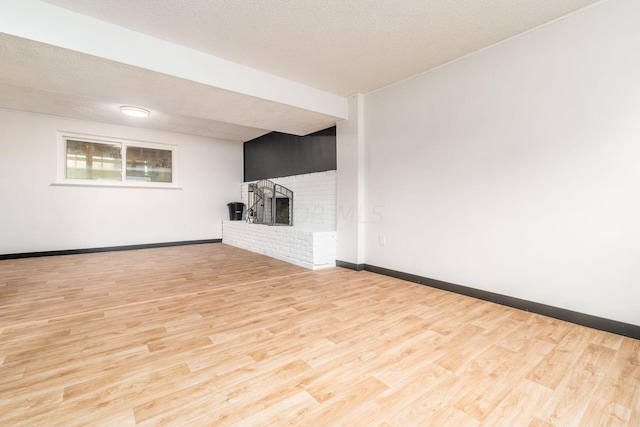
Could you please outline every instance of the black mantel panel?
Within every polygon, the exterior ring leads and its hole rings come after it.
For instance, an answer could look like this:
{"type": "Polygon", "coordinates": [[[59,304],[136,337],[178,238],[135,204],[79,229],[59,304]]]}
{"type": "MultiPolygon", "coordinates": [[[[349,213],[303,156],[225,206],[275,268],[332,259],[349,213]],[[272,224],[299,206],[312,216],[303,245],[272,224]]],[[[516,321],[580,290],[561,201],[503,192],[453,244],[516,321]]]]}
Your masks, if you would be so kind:
{"type": "Polygon", "coordinates": [[[244,182],[332,170],[336,170],[336,126],[301,137],[277,132],[273,132],[244,143],[244,182]]]}

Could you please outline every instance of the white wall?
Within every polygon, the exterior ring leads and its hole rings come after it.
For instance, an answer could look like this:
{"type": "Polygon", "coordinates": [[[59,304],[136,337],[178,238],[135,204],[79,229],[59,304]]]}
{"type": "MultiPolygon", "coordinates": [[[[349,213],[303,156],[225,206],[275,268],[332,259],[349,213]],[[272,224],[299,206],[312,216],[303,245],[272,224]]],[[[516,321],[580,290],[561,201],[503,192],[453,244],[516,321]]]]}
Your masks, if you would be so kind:
{"type": "Polygon", "coordinates": [[[337,201],[337,260],[357,264],[363,264],[365,260],[365,255],[366,201],[366,166],[365,161],[366,149],[364,131],[364,98],[360,93],[348,98],[348,119],[337,124],[337,201]]]}
{"type": "Polygon", "coordinates": [[[640,325],[640,75],[640,3],[636,0],[611,0],[441,68],[365,96],[365,131],[368,154],[368,211],[377,206],[381,218],[368,224],[366,263],[630,323],[640,325]],[[386,246],[379,245],[379,235],[386,236],[386,246]]]}
{"type": "Polygon", "coordinates": [[[242,179],[242,144],[226,141],[40,115],[0,109],[0,254],[99,247],[222,238],[221,220],[228,218],[226,203],[236,198],[238,186],[242,179]],[[112,137],[178,145],[179,190],[167,189],[104,188],[50,186],[56,180],[57,160],[57,134],[59,130],[112,137]]]}

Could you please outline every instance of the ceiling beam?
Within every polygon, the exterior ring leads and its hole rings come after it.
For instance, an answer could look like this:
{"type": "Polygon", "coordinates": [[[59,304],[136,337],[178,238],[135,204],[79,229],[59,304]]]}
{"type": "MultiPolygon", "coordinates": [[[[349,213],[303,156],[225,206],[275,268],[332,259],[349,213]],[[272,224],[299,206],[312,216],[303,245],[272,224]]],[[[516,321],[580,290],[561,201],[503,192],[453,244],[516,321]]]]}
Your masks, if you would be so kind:
{"type": "Polygon", "coordinates": [[[214,56],[99,20],[39,0],[1,0],[0,31],[8,34],[161,73],[244,95],[282,104],[312,112],[335,117],[336,121],[346,119],[346,98],[320,90],[214,56]]]}

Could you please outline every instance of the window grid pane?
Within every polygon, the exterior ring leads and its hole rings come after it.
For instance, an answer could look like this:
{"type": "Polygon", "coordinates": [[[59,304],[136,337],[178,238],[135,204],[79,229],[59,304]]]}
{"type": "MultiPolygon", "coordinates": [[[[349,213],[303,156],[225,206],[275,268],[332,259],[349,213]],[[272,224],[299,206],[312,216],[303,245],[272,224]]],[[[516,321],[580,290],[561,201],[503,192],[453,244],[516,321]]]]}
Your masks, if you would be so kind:
{"type": "Polygon", "coordinates": [[[138,181],[168,183],[172,183],[172,151],[150,148],[128,146],[126,149],[126,177],[127,181],[138,181]]]}
{"type": "Polygon", "coordinates": [[[120,147],[111,145],[91,142],[72,140],[67,140],[66,149],[66,179],[73,179],[96,180],[108,180],[121,181],[122,161],[120,147]]]}

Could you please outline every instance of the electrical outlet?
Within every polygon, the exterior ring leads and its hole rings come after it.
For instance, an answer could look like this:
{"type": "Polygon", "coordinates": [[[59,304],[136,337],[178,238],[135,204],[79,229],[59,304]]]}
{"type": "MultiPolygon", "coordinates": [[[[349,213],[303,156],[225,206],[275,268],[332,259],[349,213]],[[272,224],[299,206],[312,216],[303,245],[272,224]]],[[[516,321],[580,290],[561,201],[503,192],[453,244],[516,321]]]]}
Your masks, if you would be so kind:
{"type": "Polygon", "coordinates": [[[385,246],[386,244],[386,239],[385,235],[380,234],[379,237],[379,245],[381,246],[385,246]]]}

